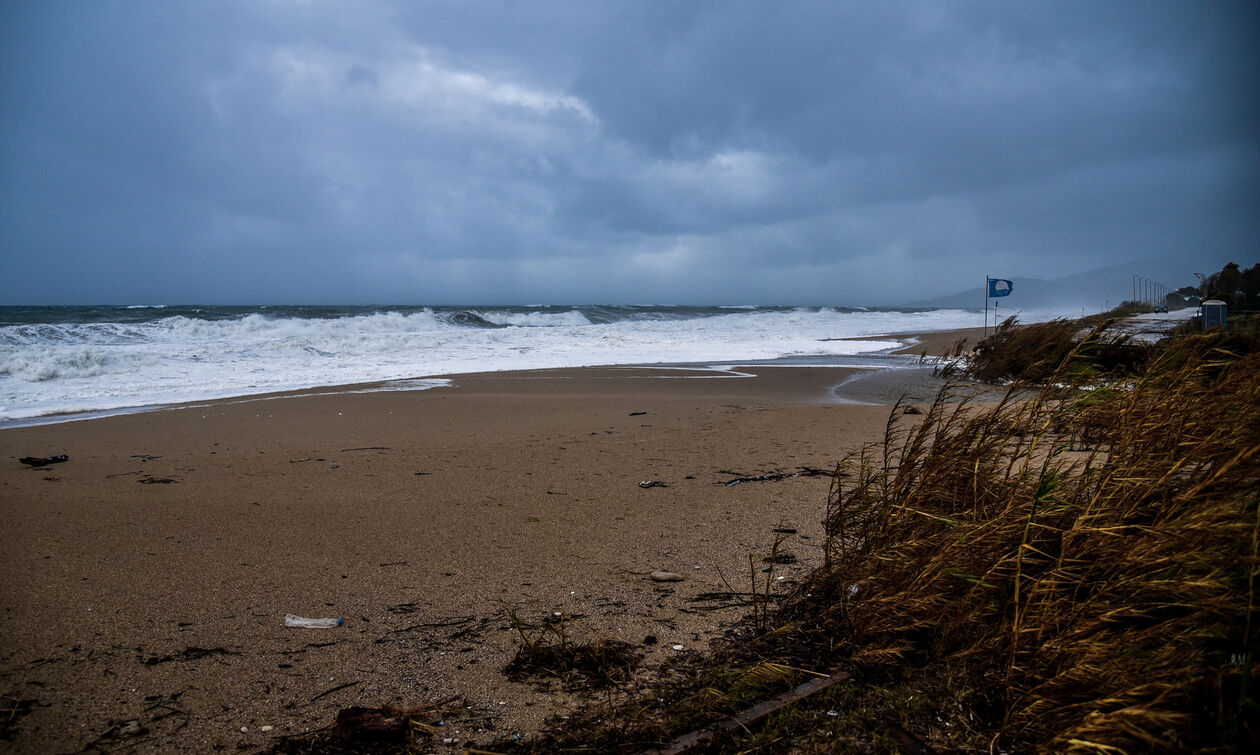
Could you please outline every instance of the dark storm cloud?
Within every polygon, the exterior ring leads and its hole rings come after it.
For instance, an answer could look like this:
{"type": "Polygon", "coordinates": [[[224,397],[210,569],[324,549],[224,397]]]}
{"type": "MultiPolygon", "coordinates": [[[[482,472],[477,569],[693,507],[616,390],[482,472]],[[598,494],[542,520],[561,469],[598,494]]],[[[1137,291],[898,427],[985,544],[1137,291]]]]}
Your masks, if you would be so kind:
{"type": "Polygon", "coordinates": [[[1255,3],[591,3],[335,3],[273,0],[247,3],[25,3],[0,10],[0,250],[7,268],[24,271],[0,283],[0,301],[466,301],[891,302],[967,287],[986,273],[1053,277],[1118,262],[1171,257],[1196,270],[1254,256],[1260,182],[1255,3]]]}

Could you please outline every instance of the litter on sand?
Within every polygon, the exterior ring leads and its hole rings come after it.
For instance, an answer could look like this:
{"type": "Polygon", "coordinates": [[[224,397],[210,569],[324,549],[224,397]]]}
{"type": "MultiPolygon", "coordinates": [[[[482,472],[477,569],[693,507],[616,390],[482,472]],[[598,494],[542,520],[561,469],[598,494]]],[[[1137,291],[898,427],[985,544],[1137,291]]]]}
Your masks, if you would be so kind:
{"type": "Polygon", "coordinates": [[[332,628],[343,624],[342,618],[307,618],[301,617],[291,614],[286,614],[284,621],[284,626],[288,627],[311,628],[317,628],[321,629],[332,628]]]}

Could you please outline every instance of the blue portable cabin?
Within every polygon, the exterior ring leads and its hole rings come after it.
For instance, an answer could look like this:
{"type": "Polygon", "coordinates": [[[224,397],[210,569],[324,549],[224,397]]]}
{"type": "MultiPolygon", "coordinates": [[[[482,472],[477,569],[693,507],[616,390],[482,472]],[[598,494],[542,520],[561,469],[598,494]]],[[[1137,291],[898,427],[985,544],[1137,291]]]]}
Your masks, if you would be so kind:
{"type": "Polygon", "coordinates": [[[1202,325],[1202,329],[1205,330],[1216,327],[1225,327],[1227,320],[1227,306],[1226,302],[1216,299],[1212,299],[1201,302],[1200,307],[1200,318],[1202,325]]]}

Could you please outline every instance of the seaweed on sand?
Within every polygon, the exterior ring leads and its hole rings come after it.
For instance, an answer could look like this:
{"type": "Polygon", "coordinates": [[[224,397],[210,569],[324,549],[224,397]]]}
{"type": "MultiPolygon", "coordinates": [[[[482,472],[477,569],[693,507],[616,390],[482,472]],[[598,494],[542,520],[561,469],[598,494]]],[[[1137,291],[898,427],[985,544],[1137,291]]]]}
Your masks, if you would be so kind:
{"type": "Polygon", "coordinates": [[[566,626],[573,619],[562,615],[543,622],[539,627],[530,627],[512,612],[508,612],[509,621],[517,631],[521,642],[516,654],[503,671],[509,678],[518,681],[528,680],[544,684],[553,681],[559,681],[567,688],[597,688],[627,682],[640,661],[640,656],[633,646],[624,642],[602,637],[591,640],[576,640],[569,636],[566,626]]]}
{"type": "Polygon", "coordinates": [[[439,703],[405,710],[394,706],[368,707],[354,706],[340,710],[333,724],[304,734],[280,738],[268,751],[274,755],[283,755],[375,753],[412,753],[427,746],[441,729],[442,719],[462,711],[457,697],[439,703]]]}

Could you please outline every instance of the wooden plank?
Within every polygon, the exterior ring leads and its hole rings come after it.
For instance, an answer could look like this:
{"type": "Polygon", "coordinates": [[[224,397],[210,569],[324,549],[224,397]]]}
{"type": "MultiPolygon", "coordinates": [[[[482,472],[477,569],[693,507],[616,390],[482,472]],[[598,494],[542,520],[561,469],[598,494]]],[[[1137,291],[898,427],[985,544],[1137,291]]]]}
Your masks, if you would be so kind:
{"type": "Polygon", "coordinates": [[[788,691],[723,720],[712,726],[691,732],[675,740],[663,748],[644,751],[641,755],[682,755],[697,747],[710,742],[719,734],[731,732],[737,729],[746,729],[768,717],[775,712],[788,705],[850,678],[847,672],[837,672],[827,677],[814,678],[788,691]]]}

